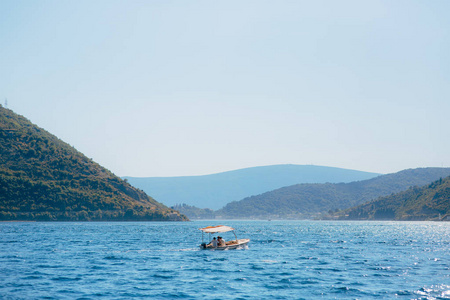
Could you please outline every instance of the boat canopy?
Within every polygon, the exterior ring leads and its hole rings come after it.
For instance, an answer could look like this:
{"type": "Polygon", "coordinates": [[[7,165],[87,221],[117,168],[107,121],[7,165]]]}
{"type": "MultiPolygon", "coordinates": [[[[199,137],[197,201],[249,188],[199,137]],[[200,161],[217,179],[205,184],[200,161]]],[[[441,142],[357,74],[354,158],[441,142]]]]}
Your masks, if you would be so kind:
{"type": "Polygon", "coordinates": [[[221,233],[225,232],[232,231],[235,229],[228,226],[220,225],[217,226],[209,226],[204,228],[200,228],[198,229],[206,233],[221,233]]]}

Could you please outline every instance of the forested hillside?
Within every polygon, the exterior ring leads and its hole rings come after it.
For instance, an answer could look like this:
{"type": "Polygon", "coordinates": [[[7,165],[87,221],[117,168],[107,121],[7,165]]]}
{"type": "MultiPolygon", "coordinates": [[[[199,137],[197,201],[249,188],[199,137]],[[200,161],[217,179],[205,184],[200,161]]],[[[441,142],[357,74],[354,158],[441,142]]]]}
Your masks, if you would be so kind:
{"type": "Polygon", "coordinates": [[[207,208],[203,209],[192,206],[185,204],[179,204],[177,205],[171,207],[171,208],[176,210],[185,215],[190,219],[192,220],[199,219],[215,219],[215,214],[213,210],[207,208]]]}
{"type": "Polygon", "coordinates": [[[286,187],[256,196],[246,198],[240,201],[230,203],[222,209],[217,211],[215,215],[225,218],[309,218],[318,214],[344,209],[375,199],[381,196],[385,196],[405,190],[412,186],[420,186],[434,181],[442,177],[446,177],[450,175],[450,168],[421,168],[405,170],[397,173],[383,175],[367,180],[348,183],[333,184],[329,183],[323,184],[302,184],[286,187]]]}
{"type": "Polygon", "coordinates": [[[413,187],[405,191],[369,202],[336,214],[340,219],[361,220],[437,220],[450,217],[450,177],[441,179],[423,187],[413,187]]]}
{"type": "Polygon", "coordinates": [[[23,117],[7,109],[0,106],[0,220],[180,220],[187,219],[175,211],[157,202],[142,191],[135,188],[85,156],[69,145],[63,142],[53,135],[33,124],[23,117]]]}

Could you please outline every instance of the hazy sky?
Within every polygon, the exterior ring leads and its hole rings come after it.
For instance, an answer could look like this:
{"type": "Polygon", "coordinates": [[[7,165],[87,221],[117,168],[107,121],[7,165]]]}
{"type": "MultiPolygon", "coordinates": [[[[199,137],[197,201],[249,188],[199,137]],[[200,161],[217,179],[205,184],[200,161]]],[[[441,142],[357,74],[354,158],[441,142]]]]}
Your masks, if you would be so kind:
{"type": "Polygon", "coordinates": [[[49,131],[120,176],[171,176],[207,174],[247,167],[277,164],[313,164],[384,173],[396,172],[405,168],[450,166],[450,0],[362,1],[241,1],[127,1],[1,0],[0,8],[0,104],[8,103],[8,107],[49,131]]]}

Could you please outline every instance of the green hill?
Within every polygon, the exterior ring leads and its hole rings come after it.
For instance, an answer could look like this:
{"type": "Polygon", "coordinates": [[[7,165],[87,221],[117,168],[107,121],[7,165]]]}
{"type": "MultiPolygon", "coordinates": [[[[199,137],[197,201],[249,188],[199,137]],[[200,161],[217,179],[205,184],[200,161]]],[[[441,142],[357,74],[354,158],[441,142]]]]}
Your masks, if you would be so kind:
{"type": "Polygon", "coordinates": [[[192,206],[185,204],[177,204],[177,205],[170,207],[173,209],[178,211],[186,216],[190,219],[192,220],[197,219],[215,219],[215,214],[213,210],[207,208],[203,209],[192,206]]]}
{"type": "Polygon", "coordinates": [[[358,206],[337,214],[340,219],[361,220],[435,220],[450,216],[450,177],[444,178],[422,187],[412,187],[405,191],[385,197],[380,198],[358,206]]]}
{"type": "Polygon", "coordinates": [[[239,201],[230,203],[223,208],[217,211],[216,215],[223,218],[308,218],[331,211],[346,209],[377,198],[381,196],[385,196],[405,190],[412,186],[427,184],[442,177],[446,177],[450,175],[450,168],[420,168],[406,170],[396,173],[383,175],[367,180],[348,183],[333,184],[329,183],[323,184],[300,184],[282,188],[256,196],[249,197],[239,201]]]}
{"type": "Polygon", "coordinates": [[[69,145],[63,142],[53,135],[33,124],[23,117],[5,108],[0,105],[0,220],[59,220],[63,221],[82,220],[185,220],[186,217],[156,201],[143,192],[135,188],[85,156],[69,145]]]}
{"type": "Polygon", "coordinates": [[[339,168],[309,165],[273,165],[248,168],[208,175],[200,176],[168,177],[149,177],[145,178],[125,177],[133,185],[149,193],[166,205],[174,205],[183,203],[201,208],[218,209],[233,201],[237,201],[249,196],[259,194],[286,186],[301,183],[349,182],[377,177],[379,174],[339,168]]]}

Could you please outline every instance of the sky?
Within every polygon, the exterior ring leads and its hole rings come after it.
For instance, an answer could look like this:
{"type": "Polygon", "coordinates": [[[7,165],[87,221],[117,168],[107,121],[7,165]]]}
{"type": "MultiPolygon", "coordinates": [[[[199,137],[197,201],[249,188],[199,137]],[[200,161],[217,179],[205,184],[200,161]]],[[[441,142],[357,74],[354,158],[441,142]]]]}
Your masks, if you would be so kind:
{"type": "Polygon", "coordinates": [[[86,0],[1,0],[0,8],[0,103],[52,133],[119,176],[152,177],[202,175],[249,167],[280,164],[321,165],[381,173],[391,173],[410,168],[427,167],[450,167],[450,1],[397,0],[377,1],[291,1],[287,0],[227,1],[194,1],[148,0],[142,1],[86,0]]]}

